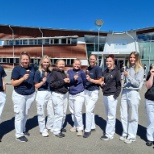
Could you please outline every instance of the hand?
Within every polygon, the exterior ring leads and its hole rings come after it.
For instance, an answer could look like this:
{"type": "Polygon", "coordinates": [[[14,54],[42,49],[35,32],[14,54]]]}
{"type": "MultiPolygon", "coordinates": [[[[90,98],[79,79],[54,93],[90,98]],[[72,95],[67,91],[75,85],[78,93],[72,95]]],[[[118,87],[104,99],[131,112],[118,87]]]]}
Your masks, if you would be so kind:
{"type": "Polygon", "coordinates": [[[45,76],[42,80],[44,84],[47,80],[47,79],[45,76]]]}
{"type": "Polygon", "coordinates": [[[64,78],[64,82],[66,83],[70,83],[70,79],[68,78],[64,78]]]}
{"type": "Polygon", "coordinates": [[[151,75],[154,76],[154,69],[153,67],[150,71],[151,75]]]}
{"type": "Polygon", "coordinates": [[[128,72],[126,71],[124,71],[124,76],[128,76],[128,72]]]}
{"type": "Polygon", "coordinates": [[[80,76],[78,76],[78,71],[74,76],[74,80],[78,80],[76,79],[80,76]]]}
{"type": "Polygon", "coordinates": [[[105,84],[104,81],[101,81],[100,85],[102,88],[105,84]]]}
{"type": "Polygon", "coordinates": [[[28,79],[29,75],[30,74],[26,74],[22,77],[24,80],[28,79]]]}
{"type": "Polygon", "coordinates": [[[89,82],[91,79],[89,75],[86,75],[86,78],[89,82]]]}

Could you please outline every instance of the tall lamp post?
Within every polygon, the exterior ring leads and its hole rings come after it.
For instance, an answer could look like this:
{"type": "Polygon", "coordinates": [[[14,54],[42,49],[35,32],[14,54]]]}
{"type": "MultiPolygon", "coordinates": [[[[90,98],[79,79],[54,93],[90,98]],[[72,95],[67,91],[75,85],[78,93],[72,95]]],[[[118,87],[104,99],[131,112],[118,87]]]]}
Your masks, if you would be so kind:
{"type": "Polygon", "coordinates": [[[11,26],[9,25],[10,30],[11,28],[12,34],[12,47],[13,49],[12,48],[13,52],[13,69],[14,67],[14,32],[11,26]]]}
{"type": "MultiPolygon", "coordinates": [[[[99,53],[99,33],[101,28],[104,23],[103,20],[99,19],[98,18],[95,22],[96,25],[98,30],[98,50],[97,50],[99,53]]],[[[97,58],[98,66],[99,64],[99,54],[98,52],[97,58]]]]}

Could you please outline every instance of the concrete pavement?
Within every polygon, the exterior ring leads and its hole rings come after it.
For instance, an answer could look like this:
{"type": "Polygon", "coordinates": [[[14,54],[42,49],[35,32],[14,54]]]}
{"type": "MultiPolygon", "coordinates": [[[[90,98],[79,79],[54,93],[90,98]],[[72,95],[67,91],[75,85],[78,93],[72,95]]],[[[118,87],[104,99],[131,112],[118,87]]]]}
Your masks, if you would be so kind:
{"type": "MultiPolygon", "coordinates": [[[[146,90],[145,85],[140,92],[141,96],[141,100],[139,110],[139,124],[137,136],[137,141],[131,144],[126,144],[118,139],[122,132],[122,127],[120,121],[120,110],[119,112],[120,101],[118,103],[117,111],[116,132],[113,140],[108,141],[104,141],[100,140],[101,135],[105,129],[105,112],[102,100],[102,94],[100,90],[99,100],[96,105],[95,111],[96,117],[95,115],[96,125],[96,131],[92,132],[91,136],[86,139],[82,137],[77,137],[76,134],[69,131],[71,127],[72,122],[69,110],[68,111],[66,127],[67,131],[65,137],[61,139],[54,136],[50,132],[49,137],[42,137],[39,132],[36,113],[36,103],[34,102],[29,114],[29,119],[27,122],[27,127],[29,131],[30,135],[28,138],[29,141],[26,143],[22,143],[16,140],[15,138],[14,121],[14,117],[13,106],[11,97],[13,88],[11,85],[7,85],[7,98],[3,113],[1,119],[0,130],[0,134],[2,138],[2,142],[0,144],[0,154],[44,154],[42,153],[51,154],[102,154],[100,153],[108,154],[154,154],[154,151],[153,147],[148,147],[145,145],[146,137],[146,118],[144,100],[144,94],[146,90]]],[[[10,76],[11,70],[6,70],[7,75],[6,82],[10,83],[10,76]]],[[[83,113],[86,111],[83,107],[83,113]]],[[[85,117],[84,113],[82,117],[85,117]]],[[[120,96],[119,99],[120,100],[120,96]]]]}

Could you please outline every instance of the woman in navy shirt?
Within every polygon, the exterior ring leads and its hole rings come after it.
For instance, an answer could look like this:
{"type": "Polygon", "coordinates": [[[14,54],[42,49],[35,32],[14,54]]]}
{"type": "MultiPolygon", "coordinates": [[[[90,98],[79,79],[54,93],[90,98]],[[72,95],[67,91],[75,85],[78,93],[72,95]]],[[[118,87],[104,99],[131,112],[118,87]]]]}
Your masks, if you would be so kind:
{"type": "Polygon", "coordinates": [[[28,141],[26,137],[23,135],[30,135],[26,130],[25,125],[26,127],[26,122],[28,117],[28,113],[33,101],[34,101],[35,97],[34,77],[34,68],[30,67],[30,57],[28,53],[24,52],[22,52],[20,56],[20,65],[16,66],[12,71],[11,80],[12,78],[12,84],[14,87],[14,89],[12,94],[12,98],[14,106],[15,118],[15,127],[16,133],[15,135],[17,140],[18,140],[21,142],[26,142],[28,141]]]}
{"type": "Polygon", "coordinates": [[[68,70],[67,72],[69,76],[70,81],[69,94],[69,105],[70,111],[72,114],[72,118],[74,122],[74,127],[73,127],[69,130],[75,133],[77,128],[77,136],[82,136],[83,134],[83,127],[82,112],[82,108],[84,101],[84,87],[86,80],[86,76],[85,72],[81,69],[81,61],[79,59],[75,59],[73,63],[73,69],[68,70]]]}
{"type": "Polygon", "coordinates": [[[41,133],[43,137],[45,137],[49,136],[48,131],[48,129],[52,130],[53,120],[53,109],[52,105],[51,92],[49,84],[47,82],[47,77],[51,72],[51,63],[50,58],[46,55],[44,55],[40,61],[39,68],[36,72],[35,75],[34,79],[35,85],[35,89],[36,87],[38,91],[37,92],[36,99],[37,105],[37,109],[38,121],[40,132],[41,133]],[[45,110],[47,109],[48,118],[45,126],[45,110]]]}

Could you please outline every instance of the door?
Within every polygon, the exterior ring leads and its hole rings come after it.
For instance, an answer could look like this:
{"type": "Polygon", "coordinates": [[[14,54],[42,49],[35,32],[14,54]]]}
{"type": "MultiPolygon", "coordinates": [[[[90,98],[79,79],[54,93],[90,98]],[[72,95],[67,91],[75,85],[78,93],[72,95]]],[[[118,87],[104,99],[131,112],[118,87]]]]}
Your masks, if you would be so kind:
{"type": "Polygon", "coordinates": [[[126,65],[125,62],[125,58],[116,58],[115,61],[115,65],[119,68],[117,69],[122,70],[122,67],[126,65]]]}

